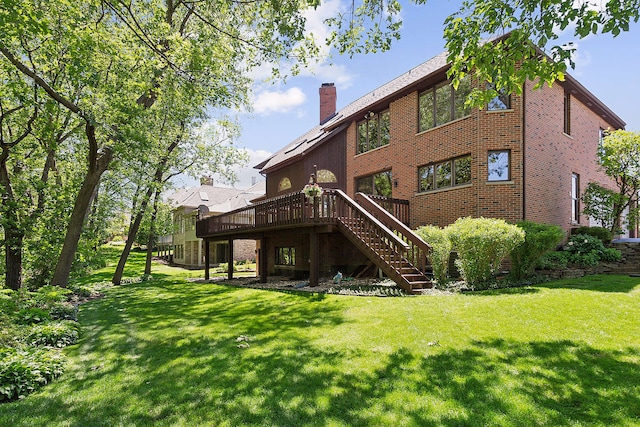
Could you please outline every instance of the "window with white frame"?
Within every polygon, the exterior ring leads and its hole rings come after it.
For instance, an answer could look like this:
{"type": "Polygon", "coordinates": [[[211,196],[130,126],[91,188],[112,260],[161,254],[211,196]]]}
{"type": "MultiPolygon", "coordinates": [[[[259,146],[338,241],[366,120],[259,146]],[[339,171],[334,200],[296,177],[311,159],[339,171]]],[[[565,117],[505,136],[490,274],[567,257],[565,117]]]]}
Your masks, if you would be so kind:
{"type": "Polygon", "coordinates": [[[573,223],[579,223],[579,212],[580,214],[579,207],[580,209],[579,202],[580,193],[579,180],[579,175],[575,173],[572,173],[571,184],[571,209],[572,207],[571,219],[573,223]]]}

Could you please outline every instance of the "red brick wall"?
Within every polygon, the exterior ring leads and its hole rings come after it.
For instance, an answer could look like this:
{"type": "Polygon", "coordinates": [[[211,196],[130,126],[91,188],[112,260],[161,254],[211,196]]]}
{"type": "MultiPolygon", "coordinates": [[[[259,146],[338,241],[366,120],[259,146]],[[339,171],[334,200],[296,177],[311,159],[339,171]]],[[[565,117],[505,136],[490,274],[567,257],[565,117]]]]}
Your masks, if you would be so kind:
{"type": "Polygon", "coordinates": [[[611,182],[599,169],[597,163],[597,148],[600,128],[608,129],[611,125],[598,116],[574,97],[571,97],[571,135],[564,134],[564,89],[559,83],[552,87],[544,86],[541,90],[531,91],[533,83],[529,82],[525,93],[527,106],[525,117],[525,189],[526,219],[537,222],[557,224],[567,230],[576,225],[589,225],[588,218],[581,215],[578,224],[572,224],[571,211],[571,177],[573,172],[579,174],[580,182],[580,192],[583,192],[589,182],[596,181],[611,186],[611,182]]]}
{"type": "Polygon", "coordinates": [[[352,178],[347,180],[347,194],[354,194],[355,178],[388,169],[392,170],[393,180],[398,182],[398,186],[393,188],[393,197],[411,200],[411,227],[427,224],[444,226],[463,216],[501,217],[514,222],[522,218],[522,147],[521,98],[514,97],[511,110],[496,112],[474,110],[469,116],[417,134],[418,106],[418,92],[416,91],[390,104],[391,122],[391,140],[390,145],[355,156],[356,148],[355,122],[347,131],[347,176],[352,178]],[[469,154],[472,158],[472,184],[434,192],[418,193],[418,166],[441,161],[469,154]],[[487,160],[488,150],[507,149],[511,150],[511,166],[512,179],[505,183],[487,183],[487,160]]]}

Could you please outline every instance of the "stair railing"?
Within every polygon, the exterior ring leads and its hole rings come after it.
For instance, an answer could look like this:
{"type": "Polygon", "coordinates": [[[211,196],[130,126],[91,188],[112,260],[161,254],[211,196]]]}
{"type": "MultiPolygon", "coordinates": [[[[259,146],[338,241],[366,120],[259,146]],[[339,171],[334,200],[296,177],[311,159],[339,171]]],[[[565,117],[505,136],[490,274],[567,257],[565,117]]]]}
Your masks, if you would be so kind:
{"type": "Polygon", "coordinates": [[[407,260],[424,274],[427,269],[427,256],[432,250],[431,246],[414,233],[411,229],[392,215],[367,195],[362,193],[356,193],[356,201],[365,208],[368,212],[388,228],[396,232],[400,239],[408,245],[407,260]]]}

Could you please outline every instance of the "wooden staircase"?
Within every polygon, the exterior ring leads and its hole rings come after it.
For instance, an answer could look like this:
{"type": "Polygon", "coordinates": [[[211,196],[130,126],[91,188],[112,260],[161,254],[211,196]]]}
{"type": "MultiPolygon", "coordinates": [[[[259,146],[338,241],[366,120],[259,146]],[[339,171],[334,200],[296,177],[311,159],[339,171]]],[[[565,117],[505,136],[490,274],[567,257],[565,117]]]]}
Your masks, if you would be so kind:
{"type": "Polygon", "coordinates": [[[407,292],[416,294],[427,288],[432,288],[432,283],[425,274],[427,265],[426,260],[426,254],[432,249],[408,228],[366,195],[358,193],[357,198],[357,203],[344,194],[340,194],[345,202],[345,209],[338,218],[338,229],[391,279],[407,292]]]}

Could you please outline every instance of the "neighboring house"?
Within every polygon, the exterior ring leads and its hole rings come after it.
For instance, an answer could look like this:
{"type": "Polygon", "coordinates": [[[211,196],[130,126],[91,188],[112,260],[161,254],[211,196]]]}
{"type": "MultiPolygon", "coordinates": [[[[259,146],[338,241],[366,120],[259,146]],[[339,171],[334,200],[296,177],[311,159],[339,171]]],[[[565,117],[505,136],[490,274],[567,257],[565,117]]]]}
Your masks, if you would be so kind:
{"type": "Polygon", "coordinates": [[[475,83],[467,79],[455,91],[447,80],[447,54],[442,53],[355,101],[336,112],[336,91],[333,84],[323,84],[320,90],[320,124],[307,132],[257,166],[266,177],[266,200],[251,208],[198,222],[198,236],[207,240],[220,239],[253,238],[259,241],[262,280],[268,275],[286,273],[309,278],[313,284],[322,276],[331,276],[339,270],[346,274],[356,274],[372,263],[409,291],[428,285],[420,250],[427,250],[401,223],[412,229],[427,224],[445,226],[464,216],[501,218],[514,222],[522,219],[559,225],[565,230],[588,224],[590,219],[581,214],[580,196],[587,183],[595,181],[611,187],[609,179],[597,168],[597,149],[604,130],[623,128],[626,123],[571,76],[552,86],[533,91],[534,82],[527,82],[521,95],[500,94],[482,110],[464,107],[464,99],[475,83]],[[299,194],[312,175],[325,191],[321,197],[310,199],[299,194]],[[401,220],[396,221],[379,210],[378,203],[401,220]]]}
{"type": "MultiPolygon", "coordinates": [[[[265,182],[262,181],[245,190],[215,186],[211,178],[202,178],[200,186],[179,190],[168,198],[173,207],[173,233],[171,241],[173,246],[173,263],[190,267],[205,267],[205,257],[203,241],[195,235],[196,220],[252,205],[252,200],[263,198],[265,193],[265,182]]],[[[254,240],[236,240],[233,244],[233,257],[234,261],[254,260],[256,256],[256,246],[254,240]]],[[[228,241],[224,240],[210,245],[210,258],[214,264],[228,262],[228,254],[229,250],[228,241]]]]}

